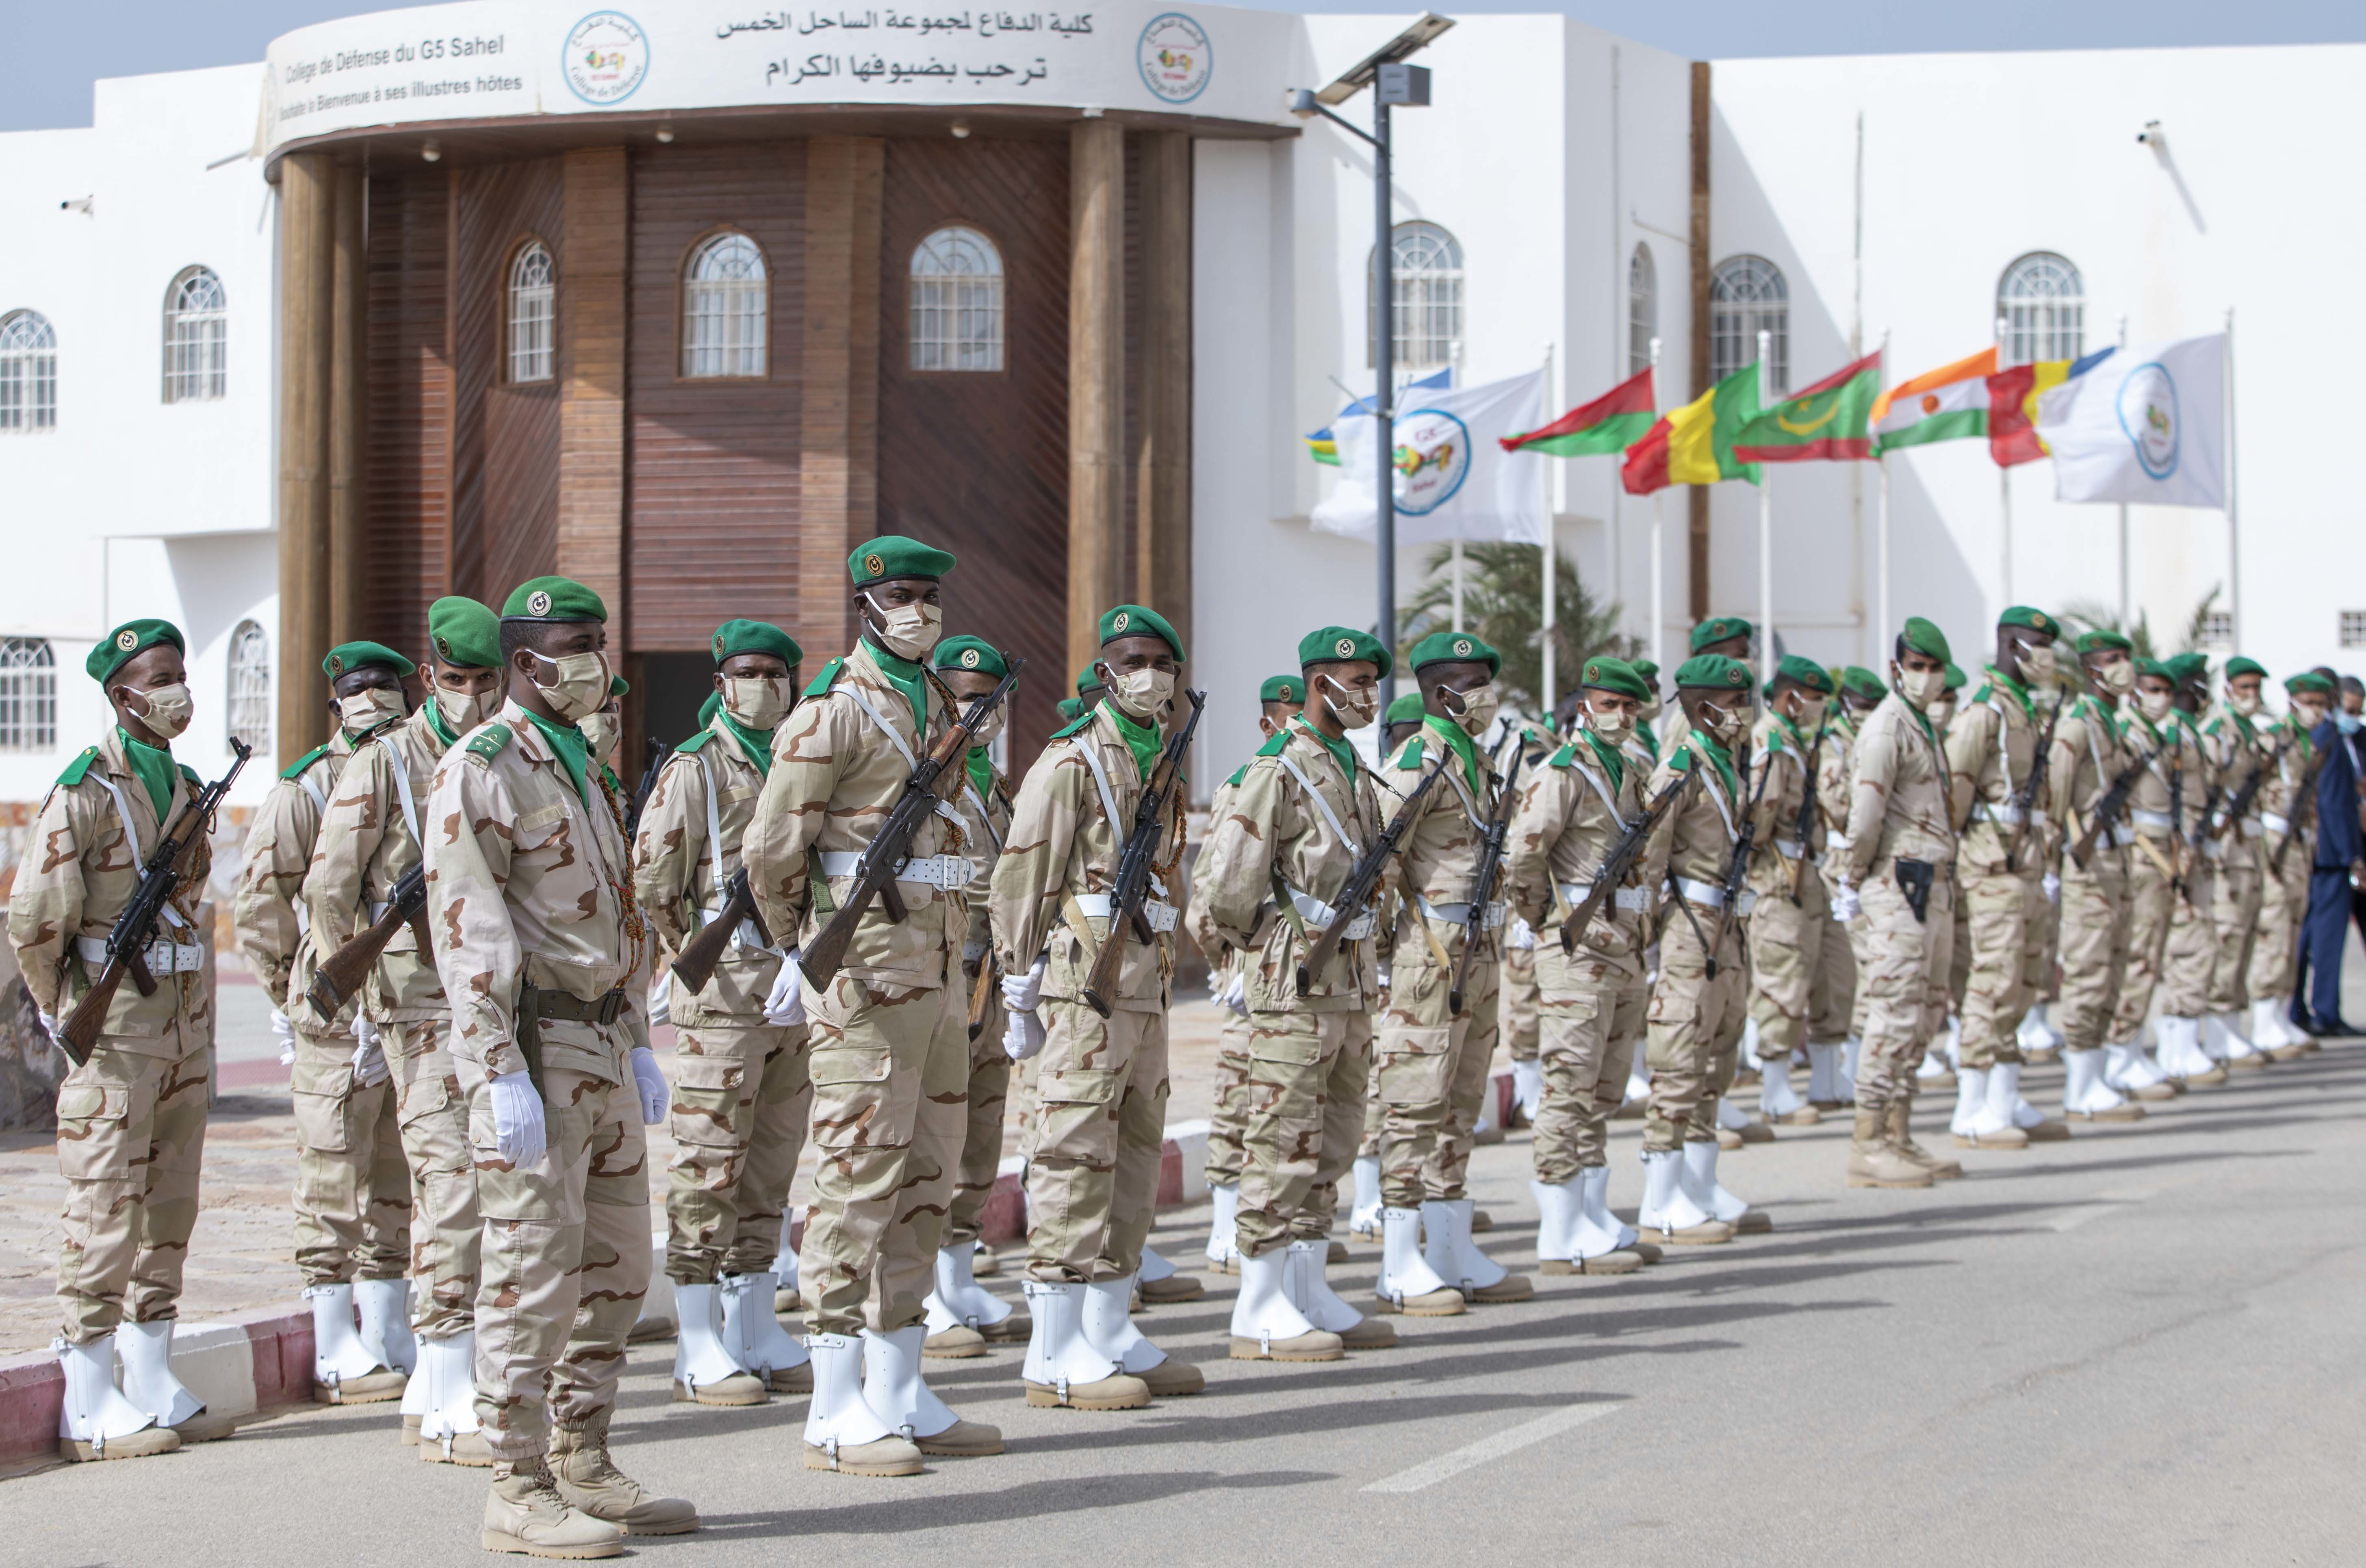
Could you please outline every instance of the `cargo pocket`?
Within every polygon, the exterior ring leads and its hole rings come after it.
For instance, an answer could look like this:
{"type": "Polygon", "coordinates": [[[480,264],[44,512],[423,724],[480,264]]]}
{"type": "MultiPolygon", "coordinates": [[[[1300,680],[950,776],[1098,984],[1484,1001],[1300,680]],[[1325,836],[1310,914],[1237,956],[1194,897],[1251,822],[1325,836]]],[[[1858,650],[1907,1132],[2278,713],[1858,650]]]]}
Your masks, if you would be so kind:
{"type": "Polygon", "coordinates": [[[398,1097],[398,1124],[407,1130],[426,1117],[443,1113],[451,1103],[453,1093],[448,1077],[442,1076],[422,1077],[400,1087],[398,1097]]]}
{"type": "Polygon", "coordinates": [[[130,1086],[96,1081],[76,1083],[70,1080],[59,1090],[57,1146],[61,1174],[68,1180],[94,1180],[125,1177],[123,1145],[130,1098],[130,1086]]]}
{"type": "Polygon", "coordinates": [[[1033,1154],[1039,1158],[1069,1160],[1107,1166],[1113,1157],[1115,1125],[1110,1109],[1120,1088],[1120,1072],[1105,1068],[1071,1068],[1040,1073],[1036,1091],[1042,1113],[1033,1154]]]}
{"type": "Polygon", "coordinates": [[[291,1095],[294,1119],[300,1146],[322,1153],[340,1154],[349,1152],[352,1143],[350,1100],[353,1090],[353,1069],[349,1061],[310,1062],[299,1059],[291,1072],[291,1095]]]}
{"type": "Polygon", "coordinates": [[[1414,1026],[1392,1025],[1379,1046],[1379,1097],[1384,1104],[1401,1106],[1441,1103],[1445,1099],[1451,1032],[1451,1024],[1414,1026]]]}
{"type": "Polygon", "coordinates": [[[676,1142],[711,1147],[738,1147],[746,1140],[738,1131],[748,1075],[746,1063],[732,1057],[682,1056],[677,1053],[673,1062],[675,1087],[669,1130],[676,1142]]]}
{"type": "Polygon", "coordinates": [[[891,1124],[889,1083],[892,1054],[884,1046],[839,1044],[813,1049],[811,1072],[814,1088],[812,1134],[817,1148],[834,1150],[901,1144],[909,1140],[909,1128],[899,1131],[891,1124]]]}

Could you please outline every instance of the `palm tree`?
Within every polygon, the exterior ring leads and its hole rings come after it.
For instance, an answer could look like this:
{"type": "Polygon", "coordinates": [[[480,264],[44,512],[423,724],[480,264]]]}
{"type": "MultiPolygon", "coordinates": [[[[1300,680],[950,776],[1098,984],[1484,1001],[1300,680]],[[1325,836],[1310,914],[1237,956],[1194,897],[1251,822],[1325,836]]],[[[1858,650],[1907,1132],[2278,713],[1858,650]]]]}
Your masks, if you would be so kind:
{"type": "MultiPolygon", "coordinates": [[[[2092,600],[2079,600],[2062,608],[2059,618],[2078,627],[2122,632],[2130,637],[2136,660],[2152,660],[2163,657],[2146,612],[2139,612],[2133,628],[2123,626],[2116,612],[2092,600]]],[[[2192,608],[2183,626],[2175,652],[2195,651],[2205,648],[2207,624],[2214,614],[2223,588],[2215,584],[2192,608]]]]}
{"type": "MultiPolygon", "coordinates": [[[[1503,660],[1499,679],[1507,699],[1533,714],[1538,709],[1541,687],[1541,551],[1532,544],[1488,542],[1464,545],[1464,627],[1497,649],[1503,660]]],[[[1619,634],[1619,606],[1600,604],[1582,581],[1572,560],[1557,554],[1553,640],[1557,694],[1574,691],[1585,660],[1600,653],[1629,658],[1639,652],[1640,641],[1619,634]]],[[[1426,563],[1427,580],[1400,609],[1398,658],[1402,661],[1423,637],[1452,627],[1451,547],[1440,545],[1431,551],[1426,563]]]]}

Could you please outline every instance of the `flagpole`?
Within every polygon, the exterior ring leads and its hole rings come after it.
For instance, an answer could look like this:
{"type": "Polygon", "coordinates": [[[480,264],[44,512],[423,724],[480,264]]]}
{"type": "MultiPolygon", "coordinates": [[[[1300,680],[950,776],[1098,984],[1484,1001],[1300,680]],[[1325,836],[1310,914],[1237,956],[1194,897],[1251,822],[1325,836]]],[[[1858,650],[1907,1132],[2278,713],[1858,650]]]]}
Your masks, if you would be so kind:
{"type": "MultiPolygon", "coordinates": [[[[1541,636],[1542,671],[1540,685],[1543,723],[1550,727],[1556,694],[1557,663],[1555,641],[1557,545],[1551,486],[1552,475],[1549,464],[1538,460],[1542,501],[1541,577],[1541,636]]],[[[1542,391],[1545,408],[1558,407],[1551,393],[1555,346],[1549,341],[1544,349],[1542,391]]]]}
{"type": "Polygon", "coordinates": [[[2242,645],[2242,610],[2239,545],[2235,363],[2235,308],[2227,308],[2224,350],[2225,440],[2224,456],[2228,558],[2228,611],[2231,644],[2238,651],[2242,645]]]}
{"type": "MultiPolygon", "coordinates": [[[[1771,485],[1771,468],[1762,464],[1760,479],[1759,531],[1760,681],[1772,680],[1774,661],[1771,485]]],[[[1762,411],[1769,407],[1769,360],[1771,354],[1771,331],[1763,329],[1757,333],[1758,405],[1762,411]]]]}
{"type": "MultiPolygon", "coordinates": [[[[2125,501],[2117,505],[2117,535],[2119,585],[2119,630],[2132,635],[2134,621],[2131,586],[2129,509],[2125,501]]],[[[2118,347],[2126,347],[2126,317],[2122,315],[2118,324],[2118,347]]]]}
{"type": "MultiPolygon", "coordinates": [[[[1649,658],[1664,669],[1663,631],[1664,609],[1664,562],[1662,496],[1664,485],[1652,491],[1652,513],[1650,562],[1650,610],[1647,625],[1649,658]]],[[[1655,334],[1650,341],[1654,416],[1656,422],[1658,369],[1661,356],[1662,340],[1655,334]]]]}
{"type": "MultiPolygon", "coordinates": [[[[2000,613],[2013,603],[2012,576],[2012,525],[2010,466],[2000,466],[2000,613]]],[[[1995,320],[1995,340],[2000,362],[2010,356],[2005,353],[2009,321],[2000,312],[1995,320]]]]}
{"type": "Polygon", "coordinates": [[[1464,559],[1463,544],[1459,530],[1451,544],[1452,629],[1459,634],[1464,629],[1464,559]]]}
{"type": "MultiPolygon", "coordinates": [[[[1876,446],[1875,454],[1878,470],[1876,561],[1876,625],[1860,645],[1868,667],[1879,669],[1882,661],[1875,656],[1884,637],[1891,636],[1888,483],[1886,452],[1876,446]]],[[[1890,333],[1886,327],[1882,339],[1883,367],[1886,378],[1890,333]]]]}

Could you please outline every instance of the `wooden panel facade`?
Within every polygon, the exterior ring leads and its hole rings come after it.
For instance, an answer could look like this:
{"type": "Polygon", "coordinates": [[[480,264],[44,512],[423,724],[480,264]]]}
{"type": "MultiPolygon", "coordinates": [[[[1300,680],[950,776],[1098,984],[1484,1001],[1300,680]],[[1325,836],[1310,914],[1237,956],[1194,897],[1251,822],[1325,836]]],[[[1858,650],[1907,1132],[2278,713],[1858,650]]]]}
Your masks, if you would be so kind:
{"type": "Polygon", "coordinates": [[[409,653],[424,647],[426,609],[448,581],[451,380],[446,322],[449,175],[425,170],[403,175],[376,175],[369,181],[366,540],[369,591],[365,599],[365,635],[409,653]]]}
{"type": "Polygon", "coordinates": [[[625,603],[624,485],[630,198],[627,153],[621,146],[569,152],[563,160],[562,234],[568,268],[558,297],[559,416],[556,570],[600,592],[614,615],[625,603]]]}

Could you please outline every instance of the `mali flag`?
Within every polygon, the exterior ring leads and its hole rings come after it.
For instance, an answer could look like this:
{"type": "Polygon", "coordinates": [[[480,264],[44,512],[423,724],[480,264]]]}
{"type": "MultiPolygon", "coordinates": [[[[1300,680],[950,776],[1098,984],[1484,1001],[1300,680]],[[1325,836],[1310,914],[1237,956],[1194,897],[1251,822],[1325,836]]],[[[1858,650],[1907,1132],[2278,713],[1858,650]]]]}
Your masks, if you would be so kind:
{"type": "Polygon", "coordinates": [[[1648,494],[1672,484],[1712,484],[1732,478],[1759,482],[1757,468],[1737,458],[1734,437],[1758,412],[1758,367],[1753,364],[1727,377],[1692,402],[1660,418],[1637,443],[1627,450],[1621,482],[1628,493],[1648,494]]]}
{"type": "Polygon", "coordinates": [[[1879,350],[1771,408],[1748,423],[1735,436],[1735,456],[1746,463],[1867,459],[1873,457],[1868,422],[1879,393],[1882,370],[1879,350]]]}
{"type": "Polygon", "coordinates": [[[1652,369],[1647,367],[1608,393],[1532,432],[1499,438],[1499,445],[1507,452],[1528,450],[1560,457],[1621,452],[1644,436],[1653,425],[1656,406],[1652,369]]]}

